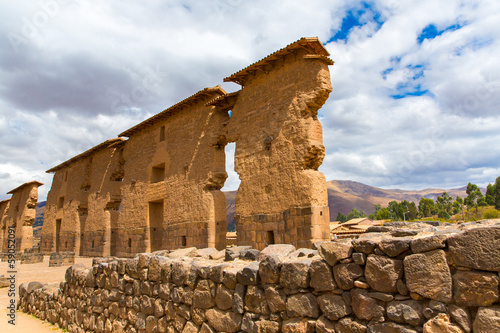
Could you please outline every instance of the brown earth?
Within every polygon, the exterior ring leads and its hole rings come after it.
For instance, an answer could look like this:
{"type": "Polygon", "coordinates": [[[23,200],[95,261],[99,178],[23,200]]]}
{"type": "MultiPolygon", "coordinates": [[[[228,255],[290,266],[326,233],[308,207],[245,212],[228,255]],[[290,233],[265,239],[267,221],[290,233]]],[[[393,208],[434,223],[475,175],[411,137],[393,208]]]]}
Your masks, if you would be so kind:
{"type": "MultiPolygon", "coordinates": [[[[15,326],[8,323],[9,317],[6,316],[8,312],[7,307],[10,301],[9,292],[9,288],[0,288],[0,332],[4,333],[17,332],[35,332],[39,333],[52,332],[64,332],[55,326],[29,315],[20,312],[16,312],[15,326]]],[[[20,284],[25,282],[40,281],[40,282],[53,283],[64,281],[64,276],[68,266],[56,267],[48,267],[49,257],[45,255],[43,263],[31,264],[22,264],[18,263],[16,266],[16,297],[17,299],[18,289],[20,284]]],[[[8,263],[4,262],[0,262],[0,275],[9,276],[9,272],[8,263]]],[[[92,265],[92,258],[76,258],[74,263],[81,263],[89,267],[92,265]]]]}

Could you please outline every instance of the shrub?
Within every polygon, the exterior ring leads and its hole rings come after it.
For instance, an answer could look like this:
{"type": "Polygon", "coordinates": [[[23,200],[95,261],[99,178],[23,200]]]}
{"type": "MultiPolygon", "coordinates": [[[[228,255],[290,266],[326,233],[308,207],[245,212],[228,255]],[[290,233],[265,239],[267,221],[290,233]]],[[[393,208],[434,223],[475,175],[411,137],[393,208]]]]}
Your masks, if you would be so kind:
{"type": "Polygon", "coordinates": [[[483,216],[484,219],[493,219],[500,218],[500,211],[493,208],[489,208],[484,211],[483,216]]]}

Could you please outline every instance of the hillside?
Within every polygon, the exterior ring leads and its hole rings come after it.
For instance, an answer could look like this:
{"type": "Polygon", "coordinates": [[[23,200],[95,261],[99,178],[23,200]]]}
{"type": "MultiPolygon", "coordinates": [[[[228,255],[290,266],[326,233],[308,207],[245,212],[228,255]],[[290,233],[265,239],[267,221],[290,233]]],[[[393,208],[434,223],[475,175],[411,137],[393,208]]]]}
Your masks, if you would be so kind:
{"type": "MultiPolygon", "coordinates": [[[[383,189],[348,180],[334,180],[327,182],[328,194],[328,203],[330,210],[330,219],[334,221],[339,211],[346,216],[353,208],[362,210],[367,214],[374,213],[374,204],[379,204],[386,207],[391,200],[402,201],[406,200],[417,204],[422,197],[429,198],[434,200],[445,191],[454,199],[458,196],[466,198],[466,186],[459,188],[446,190],[433,188],[421,190],[413,190],[383,189]]],[[[227,203],[227,209],[226,207],[228,225],[234,225],[235,201],[234,202],[236,191],[225,192],[227,203]]]]}

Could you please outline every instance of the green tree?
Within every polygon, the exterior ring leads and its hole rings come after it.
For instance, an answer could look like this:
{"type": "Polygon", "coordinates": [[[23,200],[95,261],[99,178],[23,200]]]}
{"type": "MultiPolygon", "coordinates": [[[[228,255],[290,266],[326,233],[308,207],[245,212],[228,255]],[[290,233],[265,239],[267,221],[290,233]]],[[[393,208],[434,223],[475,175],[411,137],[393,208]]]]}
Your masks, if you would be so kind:
{"type": "Polygon", "coordinates": [[[463,220],[465,220],[464,209],[464,200],[459,196],[458,195],[452,205],[453,207],[453,214],[457,214],[460,212],[462,212],[462,216],[463,220]]]}
{"type": "Polygon", "coordinates": [[[473,207],[476,208],[476,213],[478,210],[478,206],[485,204],[486,204],[486,202],[483,195],[477,185],[473,184],[469,182],[466,190],[467,196],[464,201],[464,202],[467,206],[468,209],[473,207]]]}
{"type": "Polygon", "coordinates": [[[500,177],[497,177],[496,181],[495,182],[495,208],[499,210],[500,210],[500,177]]]}
{"type": "Polygon", "coordinates": [[[438,217],[439,216],[439,212],[442,212],[441,215],[447,215],[449,216],[452,212],[452,198],[446,193],[448,192],[443,192],[442,195],[438,196],[436,202],[436,203],[438,210],[438,217]]]}
{"type": "Polygon", "coordinates": [[[391,219],[394,220],[403,219],[403,210],[401,206],[396,200],[389,202],[388,206],[388,210],[391,216],[391,219]]]}
{"type": "Polygon", "coordinates": [[[383,220],[390,219],[390,213],[388,209],[386,208],[382,208],[376,212],[375,217],[378,220],[383,220]]]}
{"type": "Polygon", "coordinates": [[[422,197],[419,202],[418,208],[419,216],[422,217],[429,217],[435,214],[435,204],[433,200],[429,198],[426,198],[422,197]]]}
{"type": "Polygon", "coordinates": [[[348,213],[347,217],[347,221],[357,218],[366,217],[366,214],[361,210],[359,211],[355,208],[354,208],[348,213]]]}
{"type": "Polygon", "coordinates": [[[335,221],[338,221],[342,223],[346,222],[347,220],[346,216],[344,215],[339,211],[335,221]]]}
{"type": "Polygon", "coordinates": [[[495,205],[495,200],[496,184],[488,184],[486,193],[485,198],[487,205],[491,206],[495,205]]]}

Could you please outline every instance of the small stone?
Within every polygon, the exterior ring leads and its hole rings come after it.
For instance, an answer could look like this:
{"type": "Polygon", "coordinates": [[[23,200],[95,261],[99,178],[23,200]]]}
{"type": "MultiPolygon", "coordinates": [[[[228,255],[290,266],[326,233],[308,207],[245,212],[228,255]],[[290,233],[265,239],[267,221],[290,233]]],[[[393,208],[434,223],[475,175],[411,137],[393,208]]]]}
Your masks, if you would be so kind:
{"type": "Polygon", "coordinates": [[[243,250],[247,250],[251,249],[251,246],[238,246],[236,247],[232,247],[226,248],[225,253],[225,261],[233,261],[238,258],[240,257],[240,252],[243,250]]]}
{"type": "Polygon", "coordinates": [[[368,320],[383,318],[384,314],[384,307],[379,305],[376,300],[368,296],[368,291],[361,289],[351,289],[352,304],[352,308],[355,314],[359,319],[368,320]]]}
{"type": "Polygon", "coordinates": [[[408,295],[409,292],[404,282],[400,279],[399,278],[396,285],[398,293],[405,296],[408,295]]]}
{"type": "Polygon", "coordinates": [[[240,253],[240,259],[245,260],[249,260],[256,261],[258,260],[260,255],[260,251],[255,249],[243,249],[240,253]]]}
{"type": "Polygon", "coordinates": [[[352,313],[352,308],[345,303],[342,297],[331,293],[328,293],[317,297],[317,301],[323,314],[330,320],[335,321],[352,313]]]}
{"type": "Polygon", "coordinates": [[[244,285],[255,285],[259,283],[259,281],[260,283],[258,271],[259,273],[259,262],[252,262],[252,263],[246,266],[240,271],[237,274],[237,278],[238,282],[244,285]]]}
{"type": "Polygon", "coordinates": [[[379,248],[386,254],[390,257],[394,257],[410,249],[410,246],[411,238],[386,238],[388,239],[383,239],[379,244],[379,248]]]}
{"type": "Polygon", "coordinates": [[[359,265],[365,265],[366,261],[366,254],[362,253],[359,253],[357,252],[352,254],[352,258],[354,262],[355,263],[359,265]]]}
{"type": "Polygon", "coordinates": [[[349,317],[344,317],[337,322],[335,326],[337,331],[335,332],[340,333],[367,333],[367,326],[349,317]]]}
{"type": "Polygon", "coordinates": [[[334,277],[336,282],[339,287],[344,290],[348,290],[354,288],[354,281],[359,277],[363,276],[363,269],[359,265],[352,263],[347,264],[343,264],[335,265],[333,268],[334,277]]]}
{"type": "Polygon", "coordinates": [[[402,278],[403,272],[403,261],[373,254],[368,256],[365,268],[365,276],[368,284],[376,291],[394,293],[398,291],[397,286],[397,282],[402,278]]]}
{"type": "Polygon", "coordinates": [[[242,319],[241,315],[236,313],[212,308],[206,311],[206,317],[210,326],[214,328],[216,331],[229,332],[237,332],[240,327],[242,319]]]}
{"type": "Polygon", "coordinates": [[[265,248],[260,252],[259,261],[263,261],[267,256],[271,255],[275,255],[278,257],[279,261],[283,261],[289,255],[295,251],[296,249],[293,245],[287,244],[272,244],[274,245],[270,245],[265,248]]]}
{"type": "Polygon", "coordinates": [[[451,318],[463,329],[465,333],[470,333],[472,329],[472,324],[470,311],[466,308],[463,308],[458,306],[454,304],[450,304],[448,307],[448,311],[451,318]]]}
{"type": "Polygon", "coordinates": [[[360,288],[365,289],[369,289],[370,287],[370,285],[368,283],[356,280],[355,282],[354,280],[354,286],[360,288]]]}
{"type": "Polygon", "coordinates": [[[423,331],[425,333],[464,333],[457,325],[450,322],[448,315],[443,313],[439,313],[438,315],[432,318],[424,324],[423,331]]]}
{"type": "Polygon", "coordinates": [[[288,297],[286,304],[287,313],[289,317],[305,317],[318,318],[320,313],[318,304],[314,295],[310,293],[300,294],[295,294],[288,297]]]}
{"type": "Polygon", "coordinates": [[[317,320],[316,325],[316,332],[323,333],[336,333],[335,329],[335,325],[323,315],[317,320]]]}
{"type": "Polygon", "coordinates": [[[377,292],[369,292],[368,295],[369,296],[375,299],[385,302],[389,302],[393,300],[394,298],[394,296],[393,295],[389,293],[377,292]]]}
{"type": "Polygon", "coordinates": [[[265,293],[267,302],[269,306],[271,312],[276,313],[278,313],[286,310],[286,295],[283,289],[278,289],[274,286],[270,285],[266,285],[268,286],[265,286],[265,293]]]}
{"type": "Polygon", "coordinates": [[[421,326],[425,322],[425,318],[423,314],[423,309],[421,304],[417,301],[411,300],[406,301],[393,301],[387,304],[386,309],[388,318],[393,321],[404,324],[409,324],[415,326],[421,326]]]}
{"type": "Polygon", "coordinates": [[[279,282],[281,267],[281,261],[278,255],[270,254],[265,256],[263,260],[260,262],[259,269],[259,275],[263,283],[269,283],[274,284],[279,282]]]}
{"type": "Polygon", "coordinates": [[[352,254],[353,248],[351,241],[336,241],[334,242],[327,242],[321,243],[318,251],[320,255],[330,266],[334,266],[337,262],[343,259],[349,258],[352,254]]]}
{"type": "Polygon", "coordinates": [[[291,289],[308,288],[310,279],[309,274],[309,269],[312,263],[311,259],[299,259],[297,260],[288,260],[282,263],[280,279],[280,283],[283,287],[291,289]]]}
{"type": "Polygon", "coordinates": [[[368,327],[370,333],[417,333],[417,331],[411,327],[390,322],[386,322],[388,323],[382,323],[370,324],[368,327]]]}
{"type": "Polygon", "coordinates": [[[413,253],[421,253],[443,248],[447,245],[445,243],[447,236],[445,235],[432,235],[430,236],[416,238],[412,240],[410,246],[413,253]]]}
{"type": "Polygon", "coordinates": [[[321,291],[326,291],[333,290],[337,288],[335,281],[332,274],[332,268],[323,260],[314,260],[311,264],[309,269],[310,277],[310,286],[315,289],[316,292],[321,291]]]}

